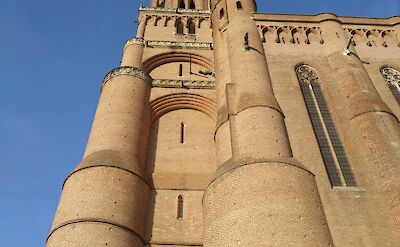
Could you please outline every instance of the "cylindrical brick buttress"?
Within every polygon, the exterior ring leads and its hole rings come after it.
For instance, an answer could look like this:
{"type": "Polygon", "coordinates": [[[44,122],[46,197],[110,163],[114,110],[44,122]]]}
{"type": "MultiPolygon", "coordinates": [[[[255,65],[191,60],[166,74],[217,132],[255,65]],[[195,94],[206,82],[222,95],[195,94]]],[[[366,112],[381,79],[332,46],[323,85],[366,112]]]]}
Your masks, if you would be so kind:
{"type": "Polygon", "coordinates": [[[352,138],[353,149],[360,153],[363,159],[359,161],[363,168],[363,176],[361,186],[365,187],[368,191],[382,195],[385,199],[381,212],[387,215],[388,223],[392,225],[392,235],[395,242],[400,242],[400,207],[399,203],[400,197],[400,125],[399,121],[383,101],[380,97],[363,63],[352,46],[349,47],[350,53],[344,53],[349,38],[345,32],[336,16],[327,14],[326,20],[321,23],[322,30],[326,44],[326,50],[328,57],[329,64],[333,70],[342,93],[344,95],[346,107],[351,128],[346,130],[352,138]]]}
{"type": "MultiPolygon", "coordinates": [[[[227,117],[218,117],[226,121],[217,125],[216,136],[216,145],[225,151],[230,144],[231,152],[227,151],[218,161],[217,173],[205,192],[203,200],[204,214],[204,247],[255,246],[328,246],[333,245],[313,174],[293,159],[282,112],[274,96],[262,43],[255,23],[251,18],[256,9],[255,2],[251,0],[239,1],[227,0],[225,1],[212,1],[212,14],[214,45],[225,51],[228,68],[217,67],[216,71],[225,75],[217,75],[217,95],[225,99],[217,99],[221,107],[225,100],[227,117]],[[229,78],[229,82],[221,80],[229,78]]],[[[224,53],[215,50],[216,61],[221,60],[224,53]]],[[[225,113],[219,110],[219,114],[225,113]]]]}
{"type": "Polygon", "coordinates": [[[262,246],[333,246],[331,238],[315,181],[314,175],[303,168],[294,164],[273,162],[269,163],[261,163],[247,164],[231,170],[216,178],[208,188],[205,194],[203,203],[205,215],[204,224],[205,247],[224,246],[228,247],[235,246],[247,246],[251,247],[262,246]]]}
{"type": "Polygon", "coordinates": [[[130,40],[125,47],[122,66],[113,70],[105,77],[99,102],[86,150],[82,161],[65,182],[61,198],[47,243],[48,247],[82,247],[105,246],[138,247],[144,246],[143,236],[144,235],[149,193],[149,186],[143,177],[150,122],[149,97],[151,84],[151,78],[141,69],[143,49],[143,40],[130,40]]]}

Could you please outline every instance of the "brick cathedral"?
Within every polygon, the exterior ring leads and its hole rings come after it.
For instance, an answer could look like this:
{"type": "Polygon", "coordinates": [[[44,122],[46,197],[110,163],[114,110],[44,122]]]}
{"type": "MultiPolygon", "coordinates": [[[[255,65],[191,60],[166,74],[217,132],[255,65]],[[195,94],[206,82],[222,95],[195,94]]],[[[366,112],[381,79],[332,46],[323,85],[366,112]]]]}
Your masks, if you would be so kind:
{"type": "Polygon", "coordinates": [[[308,246],[400,246],[400,16],[385,19],[346,17],[325,13],[317,15],[293,15],[257,13],[256,0],[152,0],[149,6],[139,6],[137,35],[126,42],[120,66],[110,71],[104,78],[97,110],[83,159],[65,181],[61,198],[47,242],[47,247],[178,247],[201,246],[211,247],[308,246]]]}

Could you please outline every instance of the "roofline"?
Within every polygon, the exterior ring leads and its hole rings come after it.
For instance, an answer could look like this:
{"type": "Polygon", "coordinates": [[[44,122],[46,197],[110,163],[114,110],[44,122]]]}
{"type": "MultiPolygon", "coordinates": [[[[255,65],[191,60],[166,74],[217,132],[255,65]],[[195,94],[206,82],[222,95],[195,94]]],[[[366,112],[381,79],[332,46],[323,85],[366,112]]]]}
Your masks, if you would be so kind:
{"type": "Polygon", "coordinates": [[[338,16],[335,14],[327,12],[323,12],[315,15],[301,14],[264,13],[254,13],[254,19],[258,21],[264,21],[291,22],[300,22],[319,23],[325,21],[334,21],[338,22],[342,24],[349,24],[372,25],[387,25],[389,26],[400,25],[400,16],[394,16],[386,18],[368,17],[360,17],[342,16],[338,16]]]}

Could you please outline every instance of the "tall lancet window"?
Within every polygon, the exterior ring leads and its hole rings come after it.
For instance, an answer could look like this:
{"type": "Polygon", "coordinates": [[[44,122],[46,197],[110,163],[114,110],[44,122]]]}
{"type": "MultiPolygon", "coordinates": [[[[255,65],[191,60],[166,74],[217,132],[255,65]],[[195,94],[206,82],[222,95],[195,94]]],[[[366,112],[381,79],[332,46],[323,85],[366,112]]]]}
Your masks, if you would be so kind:
{"type": "Polygon", "coordinates": [[[385,67],[381,69],[381,72],[386,81],[386,82],[397,102],[400,104],[400,72],[390,67],[385,67]]]}
{"type": "Polygon", "coordinates": [[[357,184],[351,168],[347,159],[345,151],[332,118],[328,105],[326,101],[315,70],[307,65],[301,65],[296,70],[297,75],[305,102],[319,146],[330,182],[332,187],[343,186],[355,187],[357,184]]]}

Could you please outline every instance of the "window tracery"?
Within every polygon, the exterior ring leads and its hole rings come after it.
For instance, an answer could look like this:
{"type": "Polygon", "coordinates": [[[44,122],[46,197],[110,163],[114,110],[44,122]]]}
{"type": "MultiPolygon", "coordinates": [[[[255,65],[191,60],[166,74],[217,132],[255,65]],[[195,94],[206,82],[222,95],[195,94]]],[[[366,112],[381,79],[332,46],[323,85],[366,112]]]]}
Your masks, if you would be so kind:
{"type": "Polygon", "coordinates": [[[399,105],[400,103],[400,72],[390,67],[386,66],[387,67],[382,68],[381,73],[386,81],[386,82],[388,85],[388,86],[396,100],[399,105]]]}

